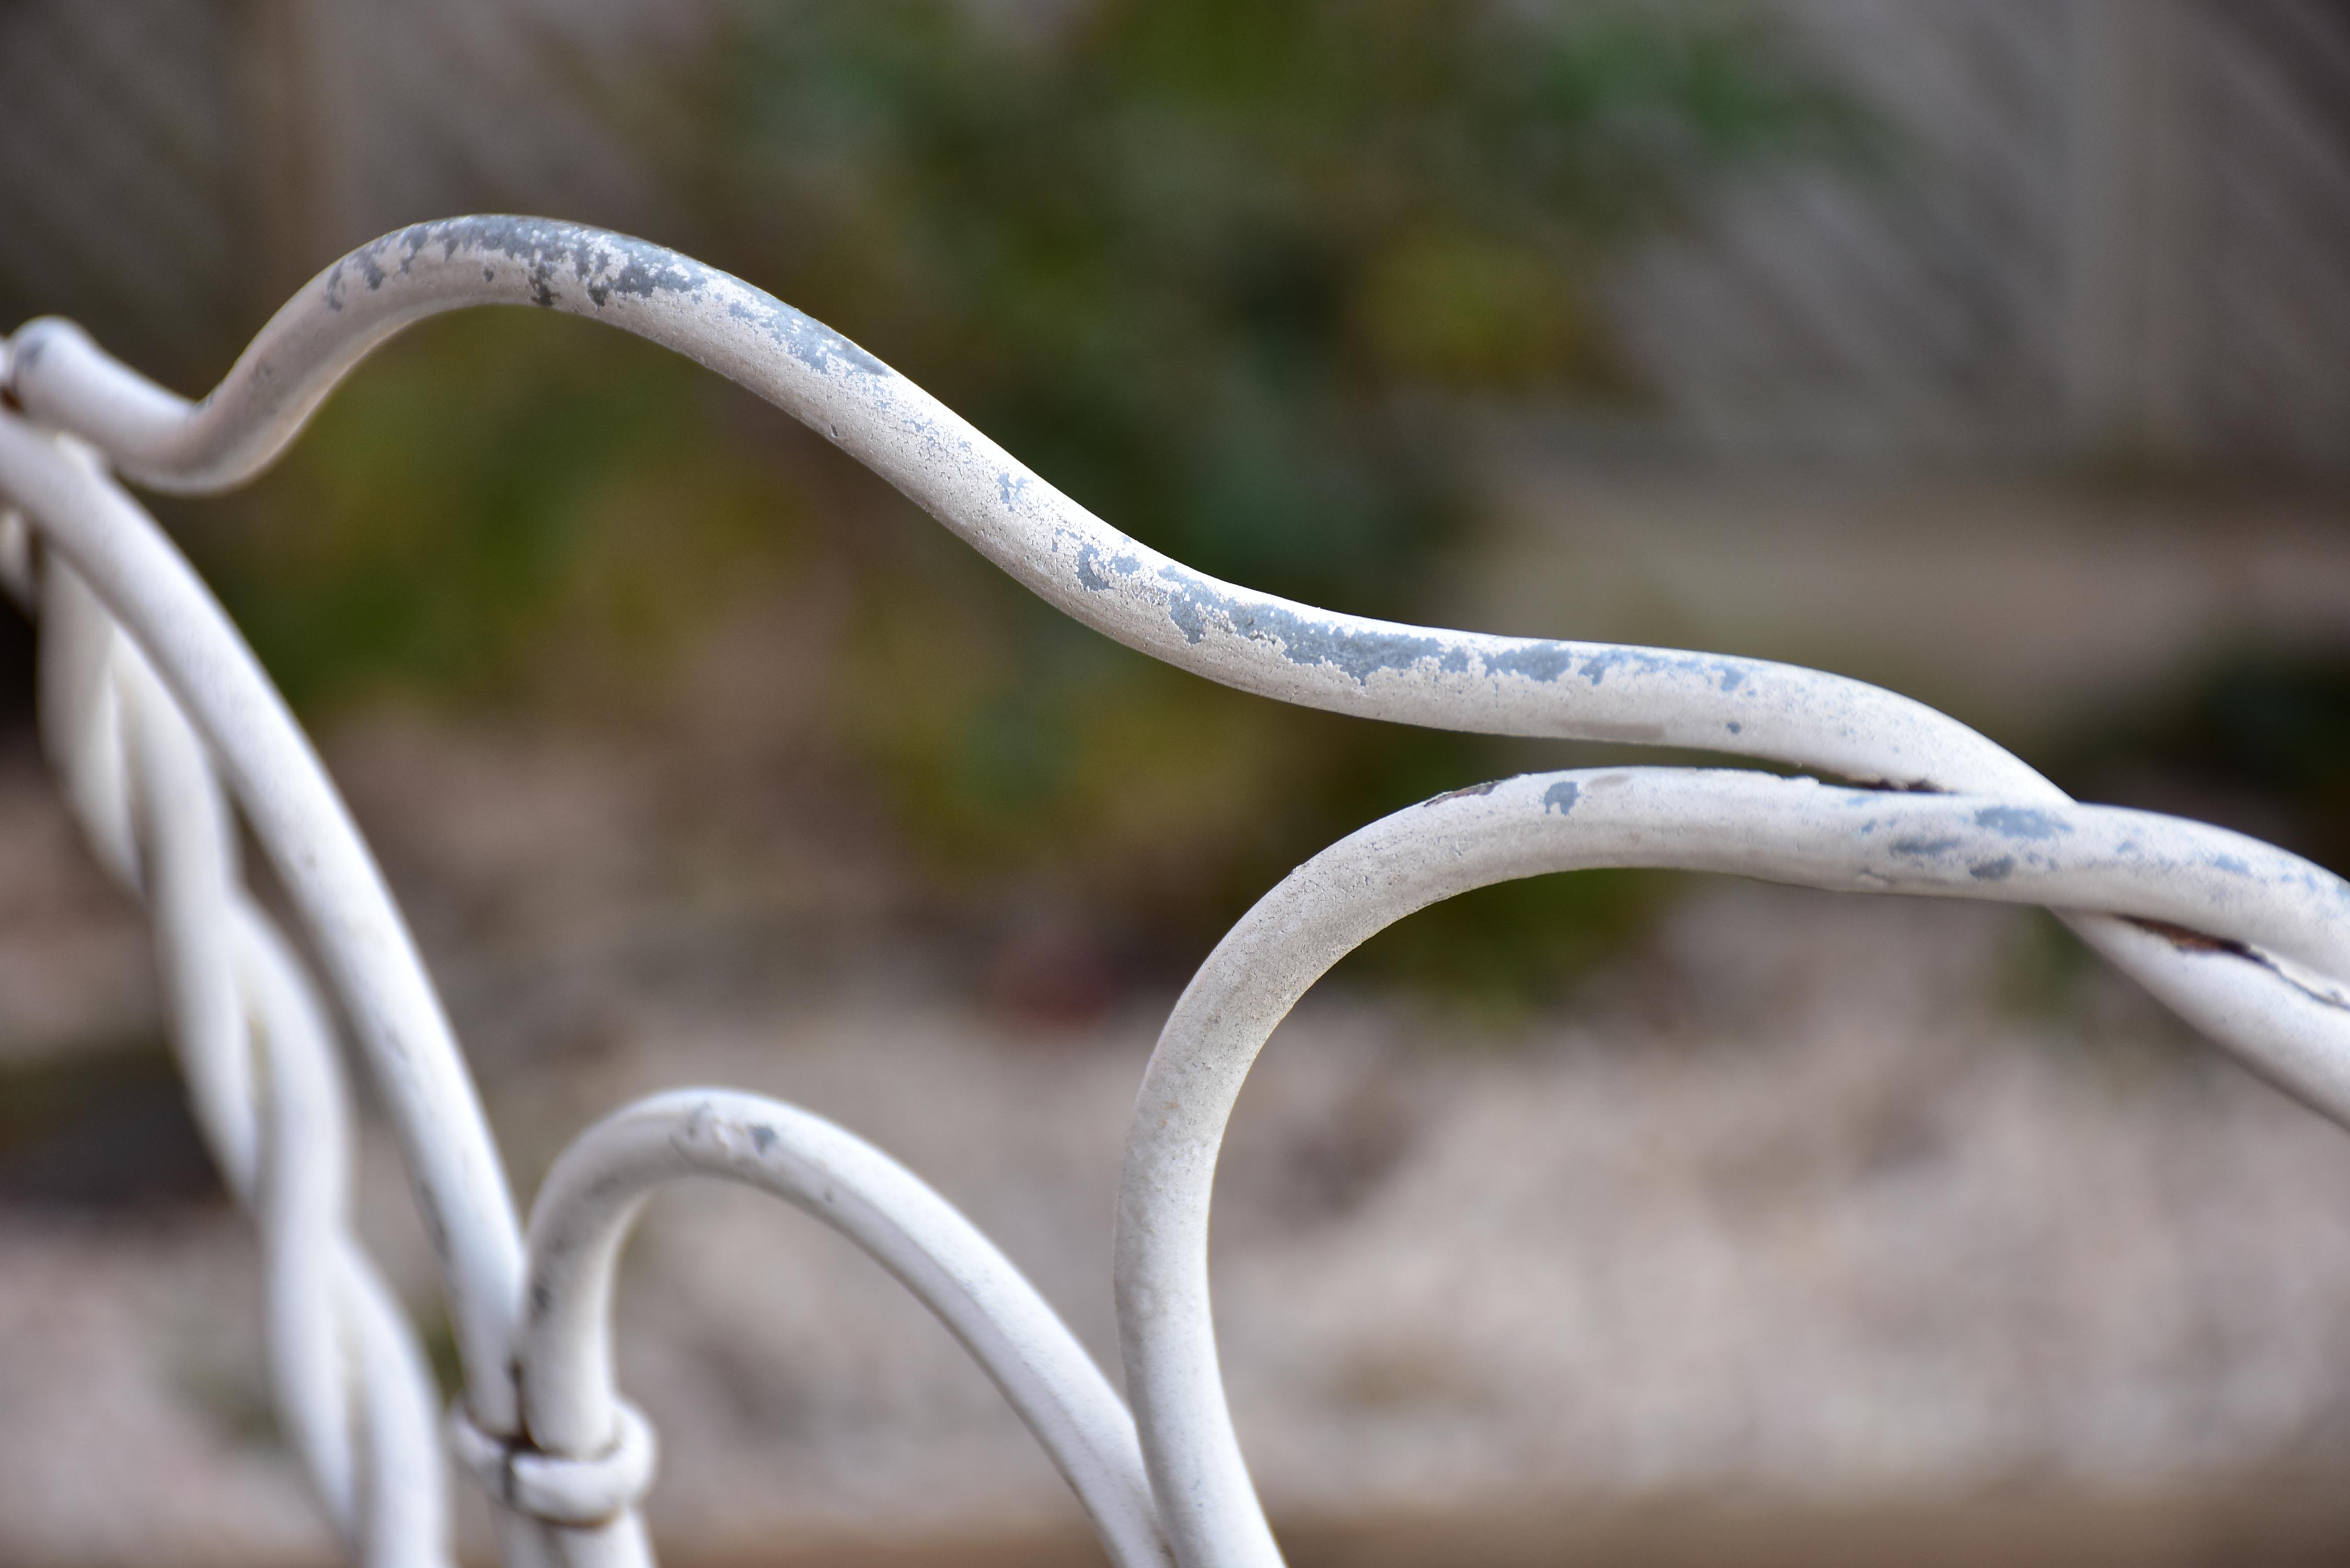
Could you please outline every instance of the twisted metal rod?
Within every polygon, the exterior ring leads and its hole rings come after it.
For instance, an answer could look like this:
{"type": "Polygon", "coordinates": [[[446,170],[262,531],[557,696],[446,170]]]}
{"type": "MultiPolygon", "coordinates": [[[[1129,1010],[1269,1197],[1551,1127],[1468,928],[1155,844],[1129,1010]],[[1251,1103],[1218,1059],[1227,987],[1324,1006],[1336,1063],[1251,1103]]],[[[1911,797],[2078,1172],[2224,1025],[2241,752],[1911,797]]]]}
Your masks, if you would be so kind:
{"type": "MultiPolygon", "coordinates": [[[[213,600],[128,495],[45,431],[78,435],[131,477],[164,489],[220,490],[257,473],[373,346],[422,316],[474,304],[535,304],[604,320],[681,351],[757,392],[852,453],[1050,603],[1118,640],[1208,678],[1284,701],[1437,728],[1684,746],[1770,760],[1879,786],[1856,792],[1749,774],[1677,770],[1553,775],[1465,791],[1376,824],[1301,868],[1227,938],[1179,1006],[1139,1099],[1118,1218],[1120,1333],[1152,1487],[1185,1567],[1278,1562],[1232,1435],[1216,1372],[1203,1268],[1208,1183],[1231,1095],[1271,1024],[1345,948],[1409,909],[1482,881],[1584,864],[1685,865],[1844,888],[2042,902],[2189,1021],[2336,1121],[2350,1121],[2350,1009],[2341,987],[2340,884],[2287,856],[2207,828],[2075,805],[2022,762],[1942,714],[1881,689],[1790,665],[1665,649],[1492,637],[1341,616],[1207,578],[1110,529],[858,346],[742,281],[644,242],[541,219],[464,218],[400,231],[338,262],[276,315],[212,396],[192,405],[118,364],[68,322],[28,323],[0,358],[0,388],[26,417],[0,410],[0,485],[136,644],[212,749],[312,931],[390,1111],[442,1266],[468,1381],[454,1430],[498,1489],[508,1562],[633,1563],[644,1548],[631,1512],[585,1525],[586,1498],[632,1496],[650,1471],[650,1439],[612,1399],[602,1362],[553,1350],[520,1310],[527,1258],[478,1101],[406,929],[315,755],[213,600]]],[[[1001,1383],[1039,1431],[1118,1428],[1036,1340],[1001,1383]]],[[[299,1418],[323,1497],[357,1496],[328,1414],[299,1418]]],[[[100,739],[65,778],[78,801],[120,788],[123,748],[100,739]]],[[[250,1075],[206,1057],[190,1067],[199,1105],[251,1097],[250,1075]]],[[[118,814],[84,809],[101,857],[132,867],[138,846],[118,814]]],[[[191,1014],[217,1005],[217,961],[186,949],[191,1014]]],[[[290,1361],[289,1386],[319,1376],[317,1334],[290,1361]]],[[[287,1196],[287,1232],[329,1233],[287,1196]]],[[[626,1207],[603,1211],[600,1246],[618,1248],[626,1207]]],[[[1120,1481],[1139,1542],[1150,1504],[1120,1481]]],[[[260,1157],[230,1128],[224,1168],[260,1157]]],[[[588,1269],[568,1321],[601,1299],[588,1269]]],[[[710,1153],[738,1179],[789,1187],[710,1153]]],[[[879,1231],[864,1239],[887,1265],[892,1243],[879,1231]]]]}
{"type": "MultiPolygon", "coordinates": [[[[208,747],[313,938],[389,1112],[439,1269],[467,1376],[466,1400],[483,1429],[508,1436],[520,1430],[508,1348],[520,1284],[520,1229],[482,1107],[433,987],[380,871],[309,742],[213,597],[150,516],[80,449],[15,415],[0,412],[0,493],[38,530],[45,565],[61,560],[148,662],[159,683],[208,747]]],[[[86,774],[65,777],[101,857],[122,876],[134,852],[115,817],[93,806],[122,766],[120,747],[93,741],[86,774]]],[[[509,1563],[555,1562],[556,1539],[510,1509],[499,1520],[509,1563]]],[[[51,669],[76,668],[70,646],[51,669]]]]}
{"type": "MultiPolygon", "coordinates": [[[[229,691],[182,678],[183,688],[233,714],[276,694],[241,687],[252,658],[144,511],[109,484],[88,452],[0,412],[0,496],[18,502],[52,548],[36,553],[19,514],[0,515],[0,573],[41,618],[44,722],[64,788],[100,859],[134,888],[151,869],[157,932],[185,1076],[225,1178],[262,1220],[272,1314],[273,1384],[284,1421],[347,1545],[369,1564],[447,1562],[442,1469],[426,1376],[396,1304],[363,1264],[347,1231],[348,1127],[316,1002],[282,941],[234,885],[231,821],[210,761],[174,697],[80,572],[107,569],[134,613],[177,612],[160,628],[229,691]],[[223,943],[231,937],[270,1056],[259,1079],[224,1018],[237,1004],[223,943]],[[338,1358],[349,1341],[368,1373],[356,1400],[346,1392],[338,1358]],[[369,1464],[354,1475],[354,1428],[369,1464]]],[[[712,1090],[683,1110],[660,1099],[629,1109],[582,1137],[550,1175],[529,1298],[534,1311],[501,1351],[499,1388],[533,1400],[504,1430],[462,1406],[449,1423],[463,1469],[496,1501],[506,1562],[631,1568],[651,1562],[636,1506],[652,1478],[650,1428],[611,1395],[607,1335],[612,1263],[647,1186],[689,1173],[728,1177],[785,1197],[826,1219],[912,1288],[978,1358],[1063,1470],[1120,1568],[1166,1568],[1170,1562],[1131,1419],[1099,1371],[1029,1283],[968,1222],[911,1175],[845,1132],[785,1105],[712,1090]]],[[[228,731],[251,772],[286,762],[270,736],[228,731]]],[[[434,1122],[430,1103],[415,1137],[487,1136],[486,1126],[434,1122]]],[[[442,1109],[479,1112],[452,1042],[449,1064],[468,1098],[442,1109]]],[[[296,867],[310,846],[298,836],[275,846],[296,867]]],[[[312,782],[331,815],[342,810],[321,770],[312,782]]],[[[467,1253],[444,1243],[442,1264],[453,1274],[467,1253]]],[[[321,942],[349,941],[349,925],[320,929],[321,942]]],[[[346,851],[364,865],[367,852],[352,830],[346,851]]],[[[253,816],[266,843],[274,819],[253,816]]]]}
{"type": "Polygon", "coordinates": [[[323,1015],[299,959],[241,885],[233,821],[210,759],[150,665],[68,565],[35,555],[20,516],[0,514],[0,552],[9,593],[39,622],[43,737],[68,798],[107,870],[150,908],[169,1029],[200,1130],[230,1192],[253,1217],[262,1243],[271,1385],[286,1435],[345,1547],[368,1563],[426,1567],[448,1563],[445,1491],[431,1380],[404,1312],[348,1231],[352,1178],[348,1102],[323,1015]]]}

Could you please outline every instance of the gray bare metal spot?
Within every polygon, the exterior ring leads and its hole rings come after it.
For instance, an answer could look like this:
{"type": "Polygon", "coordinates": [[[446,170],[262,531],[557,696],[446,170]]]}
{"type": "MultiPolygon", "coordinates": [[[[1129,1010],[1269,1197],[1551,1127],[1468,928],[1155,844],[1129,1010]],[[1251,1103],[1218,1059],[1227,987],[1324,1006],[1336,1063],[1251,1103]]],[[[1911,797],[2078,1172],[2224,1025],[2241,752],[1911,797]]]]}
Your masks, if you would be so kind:
{"type": "Polygon", "coordinates": [[[892,374],[884,364],[847,338],[774,297],[732,279],[753,298],[751,302],[734,301],[727,306],[729,316],[750,323],[764,336],[808,369],[827,375],[835,364],[863,374],[888,376],[892,374]]]}
{"type": "Polygon", "coordinates": [[[759,1123],[751,1128],[753,1140],[759,1153],[764,1156],[777,1140],[777,1135],[772,1127],[759,1123]]]}
{"type": "Polygon", "coordinates": [[[1627,649],[1615,649],[1591,657],[1585,661],[1579,672],[1596,688],[1601,685],[1608,673],[1631,660],[1634,651],[1627,649]]]}
{"type": "Polygon", "coordinates": [[[1452,800],[1490,794],[1498,786],[1499,781],[1492,781],[1443,793],[1422,803],[1423,806],[1430,806],[1452,800]]]}
{"type": "Polygon", "coordinates": [[[1170,619],[1193,645],[1202,640],[1211,618],[1222,620],[1236,636],[1278,643],[1284,657],[1294,665],[1332,665],[1361,684],[1379,670],[1406,670],[1431,659],[1448,671],[1466,670],[1466,653],[1432,636],[1405,632],[1357,631],[1308,618],[1278,601],[1242,601],[1212,582],[1171,566],[1160,569],[1160,576],[1171,585],[1168,611],[1170,619]]]}
{"type": "Polygon", "coordinates": [[[1894,853],[1912,857],[1929,858],[1947,855],[1961,845],[1961,840],[1956,837],[1942,837],[1931,839],[1910,838],[1893,841],[1887,847],[1894,853]]]}
{"type": "Polygon", "coordinates": [[[1544,796],[1544,808],[1545,815],[1555,810],[1563,816],[1570,814],[1576,803],[1579,794],[1578,784],[1572,781],[1560,781],[1551,785],[1544,796]]]}
{"type": "Polygon", "coordinates": [[[2220,855],[2211,857],[2209,863],[2213,868],[2236,875],[2248,876],[2251,874],[2251,868],[2246,861],[2235,856],[2220,855]]]}
{"type": "Polygon", "coordinates": [[[379,243],[373,249],[395,246],[401,252],[400,270],[430,245],[439,244],[444,260],[452,260],[460,250],[500,255],[525,267],[532,281],[534,296],[552,298],[550,284],[558,270],[567,270],[599,309],[615,295],[648,298],[661,292],[697,294],[713,275],[712,269],[650,242],[568,223],[521,217],[489,215],[418,225],[379,243]]]}
{"type": "Polygon", "coordinates": [[[1977,863],[1970,867],[1970,874],[1975,879],[1981,881],[1995,881],[2004,879],[2012,874],[2016,863],[2012,856],[1977,863]]]}
{"type": "Polygon", "coordinates": [[[1576,653],[1572,645],[1545,640],[1520,642],[1503,653],[1483,656],[1483,670],[1490,676],[1513,674],[1543,683],[1554,681],[1570,668],[1576,653]]]}
{"type": "MultiPolygon", "coordinates": [[[[1733,691],[1744,682],[1749,670],[1744,661],[1722,659],[1675,650],[1632,647],[1612,647],[1587,655],[1576,671],[1594,687],[1603,684],[1607,675],[1621,670],[1646,676],[1674,674],[1691,675],[1711,680],[1722,693],[1733,691]]],[[[1567,645],[1536,645],[1561,649],[1567,645]]]]}
{"type": "MultiPolygon", "coordinates": [[[[432,246],[439,246],[443,261],[453,261],[461,252],[512,261],[520,270],[530,302],[544,307],[556,304],[556,285],[567,275],[598,310],[620,297],[649,299],[662,294],[696,295],[719,283],[743,296],[728,303],[728,315],[747,322],[801,363],[823,375],[842,369],[864,374],[889,375],[882,363],[852,341],[761,290],[662,246],[629,236],[547,220],[491,214],[411,226],[359,249],[331,269],[327,278],[327,304],[340,309],[347,266],[374,290],[432,246]]],[[[484,265],[484,281],[494,281],[494,268],[484,265]]]]}
{"type": "Polygon", "coordinates": [[[2073,830],[2068,824],[2046,812],[2028,807],[1993,806],[1978,810],[1974,819],[1978,826],[1989,828],[2011,839],[2043,840],[2070,834],[2073,830]]]}

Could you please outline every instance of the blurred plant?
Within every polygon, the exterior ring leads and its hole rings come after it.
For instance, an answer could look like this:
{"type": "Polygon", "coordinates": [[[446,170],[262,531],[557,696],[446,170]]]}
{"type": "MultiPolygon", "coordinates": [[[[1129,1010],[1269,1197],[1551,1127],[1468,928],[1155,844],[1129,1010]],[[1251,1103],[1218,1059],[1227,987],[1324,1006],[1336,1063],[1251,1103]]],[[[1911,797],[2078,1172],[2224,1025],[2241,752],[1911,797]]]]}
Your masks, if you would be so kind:
{"type": "Polygon", "coordinates": [[[2350,875],[2350,659],[2337,649],[2295,649],[2255,646],[2229,649],[2145,701],[2081,725],[2054,757],[2051,775],[2081,798],[2114,801],[2201,817],[2265,839],[2350,875]]]}
{"type": "MultiPolygon", "coordinates": [[[[1746,18],[1716,9],[1432,0],[1104,0],[1014,9],[940,0],[806,0],[739,6],[707,89],[723,128],[701,172],[712,207],[743,215],[732,243],[756,275],[901,367],[1086,505],[1180,560],[1251,586],[1363,614],[1430,615],[1447,556],[1466,547],[1480,507],[1462,404],[1630,390],[1596,323],[1601,267],[1732,164],[1825,145],[1847,120],[1746,18]]],[[[936,865],[993,879],[1016,873],[1174,941],[1181,964],[1274,875],[1368,815],[1495,770],[1502,747],[1285,712],[1171,675],[1069,626],[983,571],[943,568],[920,591],[902,574],[871,579],[843,706],[936,865]]],[[[1357,965],[1489,990],[1539,986],[1630,915],[1642,883],[1616,878],[1499,892],[1409,924],[1357,965]]]]}
{"type": "Polygon", "coordinates": [[[1430,555],[1469,514],[1469,486],[1431,391],[1487,397],[1622,388],[1595,322],[1597,269],[1731,162],[1820,140],[1843,121],[1747,22],[1714,10],[1468,0],[1123,0],[984,10],[962,0],[804,0],[740,5],[708,91],[721,116],[706,189],[763,273],[940,394],[1078,499],[1171,555],[1253,586],[1370,612],[1415,605],[1430,555]]]}
{"type": "Polygon", "coordinates": [[[293,701],[312,708],[389,687],[475,699],[507,689],[553,641],[563,645],[574,683],[605,684],[710,611],[749,557],[778,558],[797,537],[802,489],[728,424],[726,404],[743,396],[666,350],[539,314],[496,310],[424,324],[342,388],[286,463],[249,492],[199,507],[179,506],[235,614],[293,701]],[[202,512],[232,513],[234,527],[206,527],[202,512]]]}
{"type": "MultiPolygon", "coordinates": [[[[1447,561],[1471,545],[1480,506],[1470,410],[1502,401],[1635,392],[1607,344],[1595,298],[1605,264],[1736,165],[1815,151],[1841,136],[1846,114],[1740,12],[1708,6],[1487,0],[1082,0],[983,6],[966,0],[744,0],[675,88],[696,111],[658,144],[690,247],[849,332],[1115,524],[1210,573],[1334,607],[1409,618],[1439,615],[1447,561]]],[[[482,686],[558,626],[668,626],[750,557],[765,518],[802,514],[806,484],[828,485],[863,531],[829,536],[857,604],[833,674],[839,737],[876,776],[940,890],[1070,910],[1096,939],[1180,969],[1275,875],[1380,811],[1548,753],[1295,712],[1178,676],[1060,619],[928,525],[872,529],[879,486],[858,492],[764,422],[719,418],[706,375],[567,323],[466,321],[361,376],[302,452],[255,550],[228,562],[236,608],[300,693],[320,699],[376,677],[482,686]]],[[[1503,992],[1539,989],[1630,918],[1644,883],[1552,881],[1422,917],[1367,951],[1357,967],[1503,992]]]]}

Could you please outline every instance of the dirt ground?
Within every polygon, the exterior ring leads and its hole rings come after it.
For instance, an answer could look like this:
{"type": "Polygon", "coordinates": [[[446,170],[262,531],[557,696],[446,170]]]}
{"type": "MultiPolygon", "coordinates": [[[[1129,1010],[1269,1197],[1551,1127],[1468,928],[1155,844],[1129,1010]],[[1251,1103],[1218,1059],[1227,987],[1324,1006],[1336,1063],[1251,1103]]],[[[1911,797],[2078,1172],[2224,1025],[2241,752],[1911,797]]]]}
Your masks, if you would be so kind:
{"type": "MultiPolygon", "coordinates": [[[[2291,1564],[2350,1557],[2350,1140],[2254,1080],[2074,952],[2043,916],[1716,884],[1696,886],[1636,948],[1552,1012],[1501,1018],[1417,999],[1325,989],[1280,1031],[1242,1102],[1219,1190],[1215,1270],[1222,1351],[1244,1449],[1297,1565],[2291,1564]]],[[[524,1196],[573,1131],[639,1094],[700,1081],[775,1094],[830,1116],[903,1158],[988,1230],[1113,1369],[1107,1216],[1129,1098],[1170,995],[1131,995],[1096,1018],[1045,1025],[993,1010],[951,962],[886,920],[888,872],[857,819],[816,811],[760,866],[691,863],[697,806],[674,767],[599,739],[381,713],[332,735],[327,752],[420,929],[524,1196]]],[[[130,907],[97,880],[27,748],[0,757],[0,1561],[35,1568],[324,1563],[328,1543],[268,1417],[253,1241],[205,1172],[160,1052],[145,940],[130,907]]],[[[650,1517],[673,1564],[1072,1564],[1093,1560],[1067,1494],[990,1387],[927,1318],[846,1244],[751,1194],[697,1189],[657,1201],[633,1243],[620,1296],[621,1381],[660,1430],[665,1465],[650,1517]]],[[[1898,680],[1894,655],[1810,646],[1807,628],[1846,623],[1837,570],[1891,584],[1913,628],[1979,628],[1984,652],[1920,694],[2035,723],[2049,670],[2175,669],[2263,619],[2303,640],[2336,635],[2350,592],[2338,537],[2282,567],[2298,514],[2241,531],[2230,572],[2176,519],[2118,538],[2147,615],[2071,617],[2102,568],[2045,494],[1983,507],[2031,593],[1973,620],[1983,594],[1924,535],[1887,531],[1898,495],[1818,509],[1790,489],[1776,537],[1835,567],[1732,626],[1761,546],[1671,486],[1614,481],[1544,493],[1549,518],[1465,618],[1510,629],[1652,635],[1677,615],[1690,643],[1805,658],[1898,680]]],[[[361,1226],[445,1353],[424,1252],[381,1127],[369,1124],[361,1226]]],[[[465,1503],[468,1557],[487,1560],[481,1505],[465,1503]]]]}

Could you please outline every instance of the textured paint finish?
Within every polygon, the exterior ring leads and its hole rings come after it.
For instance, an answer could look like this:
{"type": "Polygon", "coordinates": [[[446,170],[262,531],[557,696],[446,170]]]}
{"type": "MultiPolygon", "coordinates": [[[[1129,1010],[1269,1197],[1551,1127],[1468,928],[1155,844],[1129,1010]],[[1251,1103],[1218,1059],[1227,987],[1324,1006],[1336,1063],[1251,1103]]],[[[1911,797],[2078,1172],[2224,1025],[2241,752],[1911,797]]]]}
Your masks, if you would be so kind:
{"type": "Polygon", "coordinates": [[[39,621],[44,743],[100,857],[151,910],[169,1029],[198,1123],[228,1189],[255,1220],[265,1269],[269,1376],[281,1427],[347,1550],[369,1563],[446,1564],[450,1560],[435,1394],[411,1325],[349,1231],[350,1111],[326,1016],[297,957],[242,883],[230,811],[211,759],[151,667],[71,567],[53,555],[17,586],[39,621]]]}
{"type": "Polygon", "coordinates": [[[1476,634],[1348,618],[1204,577],[1097,520],[853,342],[746,283],[649,243],[548,220],[475,216],[402,229],[336,263],[276,315],[212,395],[192,405],[109,358],[70,322],[30,322],[0,350],[0,581],[39,618],[42,730],[62,787],[99,858],[151,907],[174,1040],[213,1155],[263,1234],[274,1387],[285,1431],[348,1547],[371,1564],[447,1562],[441,1446],[413,1335],[348,1231],[348,1122],[321,1008],[292,952],[241,888],[227,799],[232,795],[294,898],[393,1124],[440,1265],[466,1372],[466,1398],[445,1424],[464,1472],[494,1498],[507,1563],[631,1566],[650,1559],[635,1503],[652,1481],[656,1439],[611,1386],[608,1311],[613,1259],[646,1192],[685,1176],[733,1179],[784,1197],[847,1235],[923,1300],[987,1370],[1069,1480],[1120,1565],[1277,1563],[1226,1409],[1206,1288],[1208,1206],[1222,1130],[1249,1065],[1280,1016],[1343,953],[1409,910],[1508,877],[1590,867],[1674,867],[1856,891],[2043,904],[2200,1030],[2338,1122],[2350,1118],[2350,889],[2327,872],[2240,835],[2151,815],[2079,805],[1989,740],[1902,696],[1811,670],[1711,654],[1476,634]],[[465,1065],[400,914],[317,757],[216,602],[105,465],[161,489],[222,490],[258,473],[372,347],[423,316],[484,303],[564,309],[660,341],[763,395],[870,466],[974,547],[1072,618],[1183,670],[1274,699],[1401,722],[1498,733],[1646,742],[1732,753],[1858,782],[1860,788],[1732,769],[1621,769],[1535,775],[1463,787],[1373,824],[1298,868],[1224,939],[1176,1007],[1138,1096],[1117,1209],[1116,1290],[1132,1417],[1027,1282],[940,1198],[878,1150],[795,1108],[719,1089],[658,1096],[591,1127],[556,1164],[525,1238],[465,1065]]]}
{"type": "Polygon", "coordinates": [[[2350,975],[2350,885],[2299,858],[2218,828],[2142,813],[2092,806],[2012,808],[1976,798],[1842,788],[1751,771],[1659,768],[1525,775],[1481,790],[1453,792],[1374,823],[1305,864],[1262,900],[1219,945],[1178,1002],[1143,1078],[1129,1128],[1117,1219],[1116,1289],[1128,1383],[1169,1532],[1185,1565],[1265,1568],[1281,1561],[1242,1459],[1218,1366],[1207,1276],[1210,1206],[1220,1145],[1246,1075],[1274,1028],[1316,980],[1350,950],[1408,913],[1482,886],[1544,872],[1645,866],[1721,873],[1836,890],[1999,900],[2104,910],[2150,925],[2126,928],[2168,946],[2163,931],[2216,932],[2182,961],[2231,980],[2245,972],[2237,951],[2276,954],[2278,989],[2230,992],[2240,1026],[2296,1035],[2342,1061],[2342,991],[2331,977],[2350,975]],[[1987,884],[1973,867],[2021,838],[2033,846],[2012,856],[2009,874],[1987,884]]]}
{"type": "Polygon", "coordinates": [[[730,1180],[784,1199],[857,1243],[928,1306],[994,1381],[1077,1494],[1118,1568],[1168,1568],[1169,1557],[1131,1417],[1106,1378],[1043,1299],[1010,1262],[951,1206],[886,1155],[824,1119],[778,1101],[723,1089],[691,1089],[658,1096],[621,1110],[579,1136],[549,1172],[530,1218],[528,1307],[519,1349],[526,1424],[538,1446],[558,1454],[596,1455],[608,1444],[621,1406],[613,1385],[609,1334],[616,1262],[627,1233],[645,1199],[662,1185],[691,1179],[730,1180]]]}

